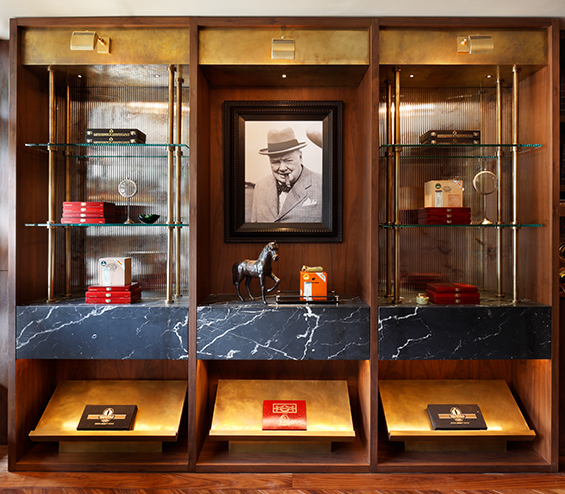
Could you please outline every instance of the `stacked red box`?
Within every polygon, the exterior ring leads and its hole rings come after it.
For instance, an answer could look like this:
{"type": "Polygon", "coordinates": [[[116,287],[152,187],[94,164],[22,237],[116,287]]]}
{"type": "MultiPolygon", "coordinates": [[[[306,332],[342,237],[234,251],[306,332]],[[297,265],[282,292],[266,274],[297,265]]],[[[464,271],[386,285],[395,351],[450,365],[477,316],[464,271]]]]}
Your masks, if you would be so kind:
{"type": "Polygon", "coordinates": [[[463,225],[464,224],[471,224],[471,207],[426,207],[418,209],[418,224],[436,225],[455,224],[463,225]]]}
{"type": "Polygon", "coordinates": [[[476,304],[480,303],[480,294],[477,287],[473,285],[461,283],[436,283],[427,285],[426,293],[432,303],[445,305],[450,304],[476,304]]]}
{"type": "Polygon", "coordinates": [[[93,304],[130,304],[140,299],[141,297],[141,285],[137,282],[130,283],[132,284],[121,286],[104,286],[96,285],[90,286],[86,294],[86,303],[93,304]]]}
{"type": "Polygon", "coordinates": [[[116,223],[115,210],[115,204],[107,202],[63,202],[63,213],[61,223],[66,224],[75,224],[79,223],[90,224],[116,223]]]}
{"type": "Polygon", "coordinates": [[[428,272],[413,272],[402,276],[402,280],[404,283],[407,289],[409,289],[421,291],[426,290],[428,284],[433,283],[441,283],[446,280],[446,276],[442,274],[438,273],[428,272]]]}

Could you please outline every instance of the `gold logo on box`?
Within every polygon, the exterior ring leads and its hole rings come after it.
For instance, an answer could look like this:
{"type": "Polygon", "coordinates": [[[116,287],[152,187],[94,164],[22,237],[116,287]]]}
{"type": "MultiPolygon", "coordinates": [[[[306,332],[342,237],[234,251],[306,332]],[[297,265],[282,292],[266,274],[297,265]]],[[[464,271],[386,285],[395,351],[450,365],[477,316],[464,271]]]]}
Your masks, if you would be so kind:
{"type": "Polygon", "coordinates": [[[272,413],[282,414],[297,413],[297,404],[273,403],[272,413]]]}

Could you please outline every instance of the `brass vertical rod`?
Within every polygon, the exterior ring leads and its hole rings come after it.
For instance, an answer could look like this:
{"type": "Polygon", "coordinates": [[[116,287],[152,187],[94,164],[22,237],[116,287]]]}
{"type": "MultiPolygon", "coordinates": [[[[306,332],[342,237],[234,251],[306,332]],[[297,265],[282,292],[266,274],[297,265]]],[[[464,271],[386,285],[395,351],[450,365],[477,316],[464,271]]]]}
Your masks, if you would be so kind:
{"type": "Polygon", "coordinates": [[[400,163],[400,110],[400,69],[398,66],[395,70],[395,121],[394,132],[395,156],[394,187],[394,252],[395,256],[394,269],[394,303],[398,303],[401,301],[400,294],[400,240],[399,215],[400,163]]]}
{"type": "Polygon", "coordinates": [[[513,74],[512,95],[512,207],[513,211],[512,216],[512,256],[513,260],[512,281],[512,303],[518,303],[518,289],[517,291],[518,277],[517,267],[518,261],[518,169],[518,149],[519,129],[518,124],[519,115],[518,111],[519,95],[519,80],[518,76],[519,70],[515,64],[512,69],[513,74]]]}
{"type": "Polygon", "coordinates": [[[48,220],[47,224],[48,232],[48,271],[47,275],[48,279],[48,302],[54,301],[54,280],[55,258],[55,228],[52,226],[55,221],[55,161],[56,157],[54,147],[50,145],[53,144],[56,138],[56,111],[55,73],[50,66],[48,69],[49,75],[49,135],[48,158],[48,220]]]}
{"type": "Polygon", "coordinates": [[[168,156],[168,184],[167,191],[168,205],[167,222],[169,226],[167,228],[167,274],[166,303],[173,303],[172,289],[173,257],[173,233],[174,227],[172,225],[174,221],[173,214],[173,183],[174,161],[174,147],[172,146],[174,137],[174,75],[175,69],[174,65],[169,65],[168,68],[168,156]]]}
{"type": "MultiPolygon", "coordinates": [[[[67,226],[65,230],[65,296],[70,298],[71,294],[70,280],[71,278],[71,229],[67,226]]],[[[70,150],[67,145],[65,152],[65,163],[66,167],[65,174],[65,200],[70,202],[71,198],[70,159],[70,150]]],[[[66,94],[66,144],[70,144],[71,120],[71,110],[70,87],[67,81],[66,94]]]]}
{"type": "MultiPolygon", "coordinates": [[[[496,143],[499,145],[497,149],[496,171],[496,175],[498,187],[497,192],[497,224],[502,224],[502,196],[501,192],[502,186],[502,161],[503,153],[501,145],[502,141],[502,80],[500,77],[500,70],[497,66],[496,93],[496,143]]],[[[496,258],[497,280],[497,286],[496,297],[503,297],[502,286],[502,229],[498,225],[496,231],[496,258]]]]}
{"type": "MultiPolygon", "coordinates": [[[[176,174],[175,178],[176,218],[176,224],[180,225],[175,228],[176,235],[175,252],[175,297],[182,297],[181,288],[181,226],[182,222],[181,205],[181,174],[182,152],[180,146],[176,146],[176,174]]],[[[183,80],[180,66],[177,71],[176,86],[176,144],[181,144],[182,128],[182,86],[183,80]]]]}
{"type": "MultiPolygon", "coordinates": [[[[390,227],[393,223],[393,181],[392,183],[393,172],[392,147],[388,147],[386,152],[387,166],[387,182],[388,186],[387,193],[387,223],[390,227]]],[[[393,294],[392,288],[393,268],[393,233],[391,228],[387,228],[386,238],[387,246],[387,263],[386,296],[389,297],[393,294]]],[[[393,135],[392,90],[392,83],[388,80],[387,85],[387,144],[391,145],[393,142],[393,135]]]]}

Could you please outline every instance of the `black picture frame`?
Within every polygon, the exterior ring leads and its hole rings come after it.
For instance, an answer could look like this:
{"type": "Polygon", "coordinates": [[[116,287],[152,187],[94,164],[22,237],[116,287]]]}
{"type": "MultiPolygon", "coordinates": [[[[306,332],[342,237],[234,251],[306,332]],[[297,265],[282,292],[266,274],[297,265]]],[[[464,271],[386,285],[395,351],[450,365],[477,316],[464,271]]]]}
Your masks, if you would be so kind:
{"type": "MultiPolygon", "coordinates": [[[[224,172],[225,242],[269,242],[274,240],[282,242],[342,242],[342,224],[343,112],[343,101],[225,101],[223,108],[224,142],[224,172]],[[317,168],[321,177],[321,214],[318,207],[311,221],[288,221],[284,219],[271,221],[251,221],[253,205],[251,197],[265,188],[254,188],[259,181],[249,175],[272,177],[269,155],[265,157],[267,145],[267,133],[273,127],[290,127],[296,130],[296,137],[304,151],[311,144],[312,165],[317,168]],[[305,126],[318,130],[317,139],[305,139],[303,134],[305,126]]],[[[301,206],[318,203],[306,199],[301,206]]],[[[303,171],[310,166],[305,157],[303,171]]]]}

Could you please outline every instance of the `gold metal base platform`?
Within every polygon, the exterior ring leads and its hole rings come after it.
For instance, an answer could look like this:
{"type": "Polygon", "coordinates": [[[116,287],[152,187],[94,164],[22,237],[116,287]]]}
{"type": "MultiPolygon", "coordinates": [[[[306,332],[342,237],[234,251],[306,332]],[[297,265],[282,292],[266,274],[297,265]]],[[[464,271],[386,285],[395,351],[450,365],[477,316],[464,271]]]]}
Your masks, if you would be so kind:
{"type": "Polygon", "coordinates": [[[260,380],[219,380],[210,434],[211,439],[234,442],[245,441],[256,441],[265,443],[262,447],[268,449],[267,442],[299,441],[303,442],[330,443],[334,441],[354,441],[355,435],[351,413],[347,382],[343,380],[336,381],[260,380]],[[307,430],[262,430],[263,400],[306,400],[307,430]]]}
{"type": "Polygon", "coordinates": [[[59,441],[61,449],[68,452],[117,451],[138,451],[148,448],[152,451],[162,447],[161,442],[176,442],[187,391],[187,381],[158,380],[150,381],[128,380],[110,380],[106,381],[60,381],[35,430],[31,431],[29,435],[32,441],[59,441]],[[86,405],[137,405],[137,413],[132,430],[76,430],[80,419],[86,405]],[[131,446],[134,442],[143,443],[139,447],[131,446]]]}
{"type": "Polygon", "coordinates": [[[535,432],[529,428],[506,382],[502,380],[384,380],[379,382],[379,389],[389,437],[389,441],[404,441],[406,450],[421,451],[505,451],[507,441],[532,441],[535,437],[535,432]],[[487,425],[487,430],[433,430],[427,410],[428,404],[478,404],[487,425]]]}

